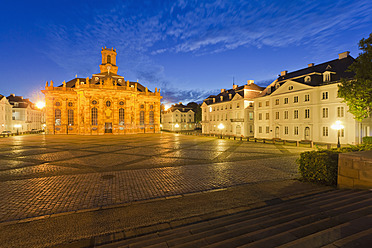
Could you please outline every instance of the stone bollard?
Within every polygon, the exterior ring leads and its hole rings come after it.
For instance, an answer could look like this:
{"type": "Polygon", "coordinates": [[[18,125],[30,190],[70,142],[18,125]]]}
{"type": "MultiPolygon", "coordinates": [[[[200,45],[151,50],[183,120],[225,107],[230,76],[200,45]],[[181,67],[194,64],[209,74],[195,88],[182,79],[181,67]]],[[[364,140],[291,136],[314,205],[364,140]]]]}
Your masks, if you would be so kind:
{"type": "Polygon", "coordinates": [[[314,144],[312,140],[310,143],[310,148],[314,148],[313,147],[314,144]]]}
{"type": "Polygon", "coordinates": [[[296,141],[296,146],[299,147],[299,141],[296,141]]]}

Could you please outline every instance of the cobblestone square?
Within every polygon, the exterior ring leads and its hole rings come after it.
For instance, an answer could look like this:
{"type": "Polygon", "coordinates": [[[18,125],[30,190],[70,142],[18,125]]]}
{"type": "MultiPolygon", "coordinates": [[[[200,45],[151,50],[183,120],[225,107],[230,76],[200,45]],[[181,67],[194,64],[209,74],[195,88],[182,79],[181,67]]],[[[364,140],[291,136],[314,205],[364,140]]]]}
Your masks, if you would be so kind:
{"type": "Polygon", "coordinates": [[[161,134],[142,134],[122,136],[113,136],[37,135],[19,136],[0,139],[0,215],[0,222],[9,221],[40,216],[120,204],[163,197],[167,197],[254,183],[297,178],[297,166],[294,162],[299,153],[311,149],[279,145],[196,136],[163,133],[161,134]]]}

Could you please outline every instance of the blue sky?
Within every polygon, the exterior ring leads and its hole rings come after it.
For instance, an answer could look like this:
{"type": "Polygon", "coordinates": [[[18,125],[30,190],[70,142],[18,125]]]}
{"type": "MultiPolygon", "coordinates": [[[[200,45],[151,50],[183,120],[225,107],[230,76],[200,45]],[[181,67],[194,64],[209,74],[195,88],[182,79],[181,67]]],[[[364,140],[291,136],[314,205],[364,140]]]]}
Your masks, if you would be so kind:
{"type": "Polygon", "coordinates": [[[5,1],[0,11],[0,65],[2,77],[0,84],[0,94],[7,95],[14,93],[36,100],[47,81],[53,80],[56,84],[73,79],[77,75],[84,78],[99,71],[101,56],[100,51],[102,46],[115,47],[118,53],[117,59],[118,73],[131,81],[137,80],[151,90],[161,87],[164,102],[179,102],[200,101],[210,94],[217,94],[221,88],[231,88],[233,79],[240,85],[251,79],[262,85],[266,85],[277,77],[281,70],[291,71],[306,67],[308,63],[319,63],[337,58],[339,52],[350,51],[353,57],[357,57],[359,52],[357,44],[360,39],[368,36],[372,29],[372,2],[368,0],[340,1],[264,1],[237,1],[228,0],[210,1],[138,1],[62,1],[5,1]]]}

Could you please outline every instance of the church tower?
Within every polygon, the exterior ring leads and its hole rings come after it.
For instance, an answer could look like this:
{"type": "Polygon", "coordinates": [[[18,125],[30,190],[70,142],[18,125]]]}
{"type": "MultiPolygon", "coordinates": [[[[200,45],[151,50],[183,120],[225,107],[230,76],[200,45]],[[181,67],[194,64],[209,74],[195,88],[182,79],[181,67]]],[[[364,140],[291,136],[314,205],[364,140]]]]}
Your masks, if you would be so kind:
{"type": "Polygon", "coordinates": [[[101,50],[102,58],[102,63],[100,66],[100,71],[101,73],[106,72],[117,74],[118,68],[116,65],[116,58],[117,52],[116,54],[116,49],[111,48],[111,49],[105,47],[104,49],[102,46],[102,52],[101,50]]]}

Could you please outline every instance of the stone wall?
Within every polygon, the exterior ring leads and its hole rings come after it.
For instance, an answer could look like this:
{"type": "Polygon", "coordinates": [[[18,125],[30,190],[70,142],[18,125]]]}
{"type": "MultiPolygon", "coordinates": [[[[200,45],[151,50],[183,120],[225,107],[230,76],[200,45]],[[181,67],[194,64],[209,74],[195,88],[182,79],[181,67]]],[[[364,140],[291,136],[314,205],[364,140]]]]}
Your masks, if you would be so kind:
{"type": "Polygon", "coordinates": [[[338,187],[341,188],[364,189],[372,189],[372,151],[362,151],[358,152],[339,154],[338,171],[338,187]]]}

